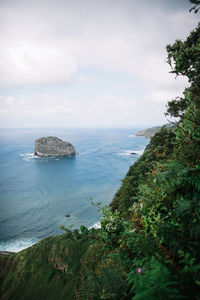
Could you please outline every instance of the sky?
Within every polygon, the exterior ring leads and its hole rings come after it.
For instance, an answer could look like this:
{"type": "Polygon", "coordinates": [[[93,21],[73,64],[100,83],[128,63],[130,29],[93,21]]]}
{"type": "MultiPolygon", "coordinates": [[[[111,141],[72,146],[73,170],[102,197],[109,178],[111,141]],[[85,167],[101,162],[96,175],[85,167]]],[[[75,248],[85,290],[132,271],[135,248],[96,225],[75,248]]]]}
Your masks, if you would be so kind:
{"type": "Polygon", "coordinates": [[[165,124],[167,120],[164,114],[167,102],[175,97],[180,96],[187,84],[186,78],[175,78],[166,62],[167,55],[166,44],[172,44],[177,39],[185,39],[198,24],[199,14],[188,13],[192,5],[186,0],[39,0],[0,0],[0,128],[42,127],[91,128],[133,127],[165,124]]]}

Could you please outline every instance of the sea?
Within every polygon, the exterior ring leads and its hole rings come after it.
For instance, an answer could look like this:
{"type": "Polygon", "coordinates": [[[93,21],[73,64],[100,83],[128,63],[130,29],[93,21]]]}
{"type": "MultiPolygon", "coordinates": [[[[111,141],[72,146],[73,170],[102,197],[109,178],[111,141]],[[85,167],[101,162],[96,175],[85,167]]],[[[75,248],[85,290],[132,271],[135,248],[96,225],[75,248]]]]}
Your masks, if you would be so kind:
{"type": "Polygon", "coordinates": [[[108,205],[119,188],[123,179],[131,165],[140,157],[149,141],[148,138],[137,137],[133,134],[142,128],[111,129],[49,129],[0,129],[0,251],[7,251],[18,252],[30,246],[45,237],[63,233],[59,226],[63,225],[68,228],[79,229],[81,225],[88,227],[97,226],[102,215],[98,208],[90,203],[101,203],[101,206],[108,205]],[[73,144],[78,154],[74,157],[62,157],[38,158],[33,155],[34,143],[35,139],[45,136],[55,136],[73,144]]]}

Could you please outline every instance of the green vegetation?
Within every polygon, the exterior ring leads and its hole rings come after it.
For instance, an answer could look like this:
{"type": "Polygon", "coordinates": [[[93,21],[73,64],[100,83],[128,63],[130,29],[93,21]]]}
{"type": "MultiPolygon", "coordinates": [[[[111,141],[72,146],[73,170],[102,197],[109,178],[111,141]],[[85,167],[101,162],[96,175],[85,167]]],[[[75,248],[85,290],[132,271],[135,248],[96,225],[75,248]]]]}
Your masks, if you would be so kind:
{"type": "Polygon", "coordinates": [[[98,259],[97,255],[101,255],[101,244],[103,243],[98,241],[98,232],[93,229],[86,234],[81,234],[76,230],[72,232],[66,229],[66,233],[62,235],[46,238],[31,247],[16,254],[6,255],[1,254],[0,257],[1,269],[0,273],[1,293],[0,295],[1,299],[19,300],[28,299],[74,299],[76,298],[80,277],[85,265],[85,256],[91,255],[89,262],[91,269],[93,264],[93,260],[98,259]],[[98,253],[96,250],[93,254],[93,244],[95,244],[95,249],[98,248],[98,253]]]}
{"type": "MultiPolygon", "coordinates": [[[[28,299],[80,299],[84,300],[113,299],[154,300],[181,299],[200,299],[200,158],[200,24],[184,42],[178,40],[172,45],[167,46],[168,62],[172,68],[172,74],[187,76],[191,86],[184,91],[184,97],[168,102],[167,114],[179,118],[174,129],[163,127],[152,138],[144,153],[136,163],[131,167],[109,207],[102,208],[103,216],[101,220],[101,229],[88,229],[81,225],[80,232],[76,230],[72,232],[63,228],[66,232],[64,235],[45,239],[32,247],[17,254],[6,256],[1,255],[1,299],[28,299]]],[[[193,2],[198,10],[199,0],[193,2]]]]}

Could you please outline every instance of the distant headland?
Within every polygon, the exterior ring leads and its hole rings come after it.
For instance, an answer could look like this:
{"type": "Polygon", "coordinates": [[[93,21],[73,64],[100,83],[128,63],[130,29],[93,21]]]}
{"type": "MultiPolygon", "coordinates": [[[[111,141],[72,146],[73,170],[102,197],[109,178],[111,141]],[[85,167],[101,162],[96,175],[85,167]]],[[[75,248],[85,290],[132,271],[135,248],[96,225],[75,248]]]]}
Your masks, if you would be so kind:
{"type": "Polygon", "coordinates": [[[35,144],[34,153],[35,156],[43,157],[58,156],[74,156],[76,155],[76,151],[73,145],[68,142],[62,140],[56,137],[52,136],[47,136],[49,137],[43,137],[35,140],[35,144]]]}
{"type": "Polygon", "coordinates": [[[150,138],[155,135],[155,133],[161,129],[161,127],[166,126],[167,128],[171,128],[175,127],[174,124],[168,123],[167,124],[160,126],[158,126],[142,130],[135,133],[135,136],[140,136],[150,138]]]}

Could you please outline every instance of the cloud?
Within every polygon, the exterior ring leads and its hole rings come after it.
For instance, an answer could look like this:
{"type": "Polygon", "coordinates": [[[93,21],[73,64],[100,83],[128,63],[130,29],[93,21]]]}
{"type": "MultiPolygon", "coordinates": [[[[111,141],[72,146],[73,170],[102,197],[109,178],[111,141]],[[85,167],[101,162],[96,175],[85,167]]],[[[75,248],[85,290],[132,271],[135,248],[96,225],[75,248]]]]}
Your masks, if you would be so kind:
{"type": "Polygon", "coordinates": [[[147,82],[159,80],[165,71],[165,45],[178,37],[184,37],[197,22],[194,16],[184,11],[167,14],[154,4],[152,8],[147,1],[146,5],[151,11],[133,1],[134,5],[129,1],[124,2],[118,1],[64,1],[60,0],[56,1],[27,1],[19,0],[17,1],[3,1],[1,5],[0,18],[1,22],[0,31],[1,39],[0,62],[0,86],[4,87],[28,84],[46,84],[66,83],[71,80],[80,66],[95,66],[117,72],[124,71],[139,76],[147,82]]]}
{"type": "MultiPolygon", "coordinates": [[[[105,127],[130,126],[134,123],[138,125],[141,124],[151,124],[151,117],[148,111],[152,110],[155,115],[160,108],[159,105],[150,103],[146,105],[145,101],[139,101],[130,97],[122,97],[106,94],[94,97],[85,97],[71,98],[64,94],[54,95],[46,93],[38,93],[30,95],[24,95],[17,98],[4,97],[0,97],[0,104],[3,109],[0,110],[0,127],[13,127],[14,123],[16,127],[33,127],[37,126],[64,127],[105,127]]],[[[162,116],[157,119],[158,123],[165,121],[162,116]]]]}
{"type": "Polygon", "coordinates": [[[91,83],[95,82],[96,79],[88,76],[86,76],[80,75],[82,76],[79,76],[80,81],[84,83],[91,83]]]}
{"type": "Polygon", "coordinates": [[[0,96],[0,114],[6,114],[10,113],[10,110],[15,102],[15,99],[12,97],[0,96]]]}
{"type": "Polygon", "coordinates": [[[1,39],[0,56],[0,89],[5,89],[8,96],[0,96],[0,111],[3,118],[1,124],[23,125],[23,123],[30,125],[60,125],[88,126],[92,124],[99,126],[105,124],[105,126],[124,125],[144,123],[163,122],[162,112],[168,100],[179,95],[187,83],[184,79],[174,81],[174,76],[169,73],[170,69],[166,62],[166,45],[174,42],[176,38],[184,39],[198,23],[198,16],[188,13],[188,5],[180,1],[149,0],[140,2],[133,0],[122,1],[118,0],[60,0],[56,1],[50,0],[0,0],[0,35],[1,39]],[[96,77],[80,71],[85,69],[110,72],[110,74],[127,74],[132,78],[132,82],[116,82],[109,91],[103,88],[100,92],[96,90],[95,96],[91,96],[91,89],[97,81],[96,77]],[[80,87],[79,83],[85,84],[80,97],[76,97],[76,92],[80,87]],[[70,88],[72,92],[61,92],[57,86],[70,88]],[[24,92],[27,87],[34,87],[35,93],[24,92]],[[125,95],[118,94],[120,84],[125,95]],[[13,92],[16,87],[18,88],[18,96],[13,92]],[[51,93],[50,89],[55,86],[55,91],[51,93]],[[45,92],[37,92],[45,87],[45,92]],[[136,89],[137,93],[130,94],[136,89]],[[66,125],[65,116],[68,120],[66,125]]]}
{"type": "Polygon", "coordinates": [[[60,83],[65,83],[69,81],[73,76],[76,72],[76,65],[69,56],[66,61],[63,53],[57,48],[52,48],[46,45],[42,45],[42,43],[35,45],[33,42],[19,41],[12,45],[8,45],[6,52],[4,49],[0,50],[0,56],[2,61],[0,71],[0,85],[3,87],[15,86],[27,84],[40,84],[49,83],[53,84],[60,83]]]}

